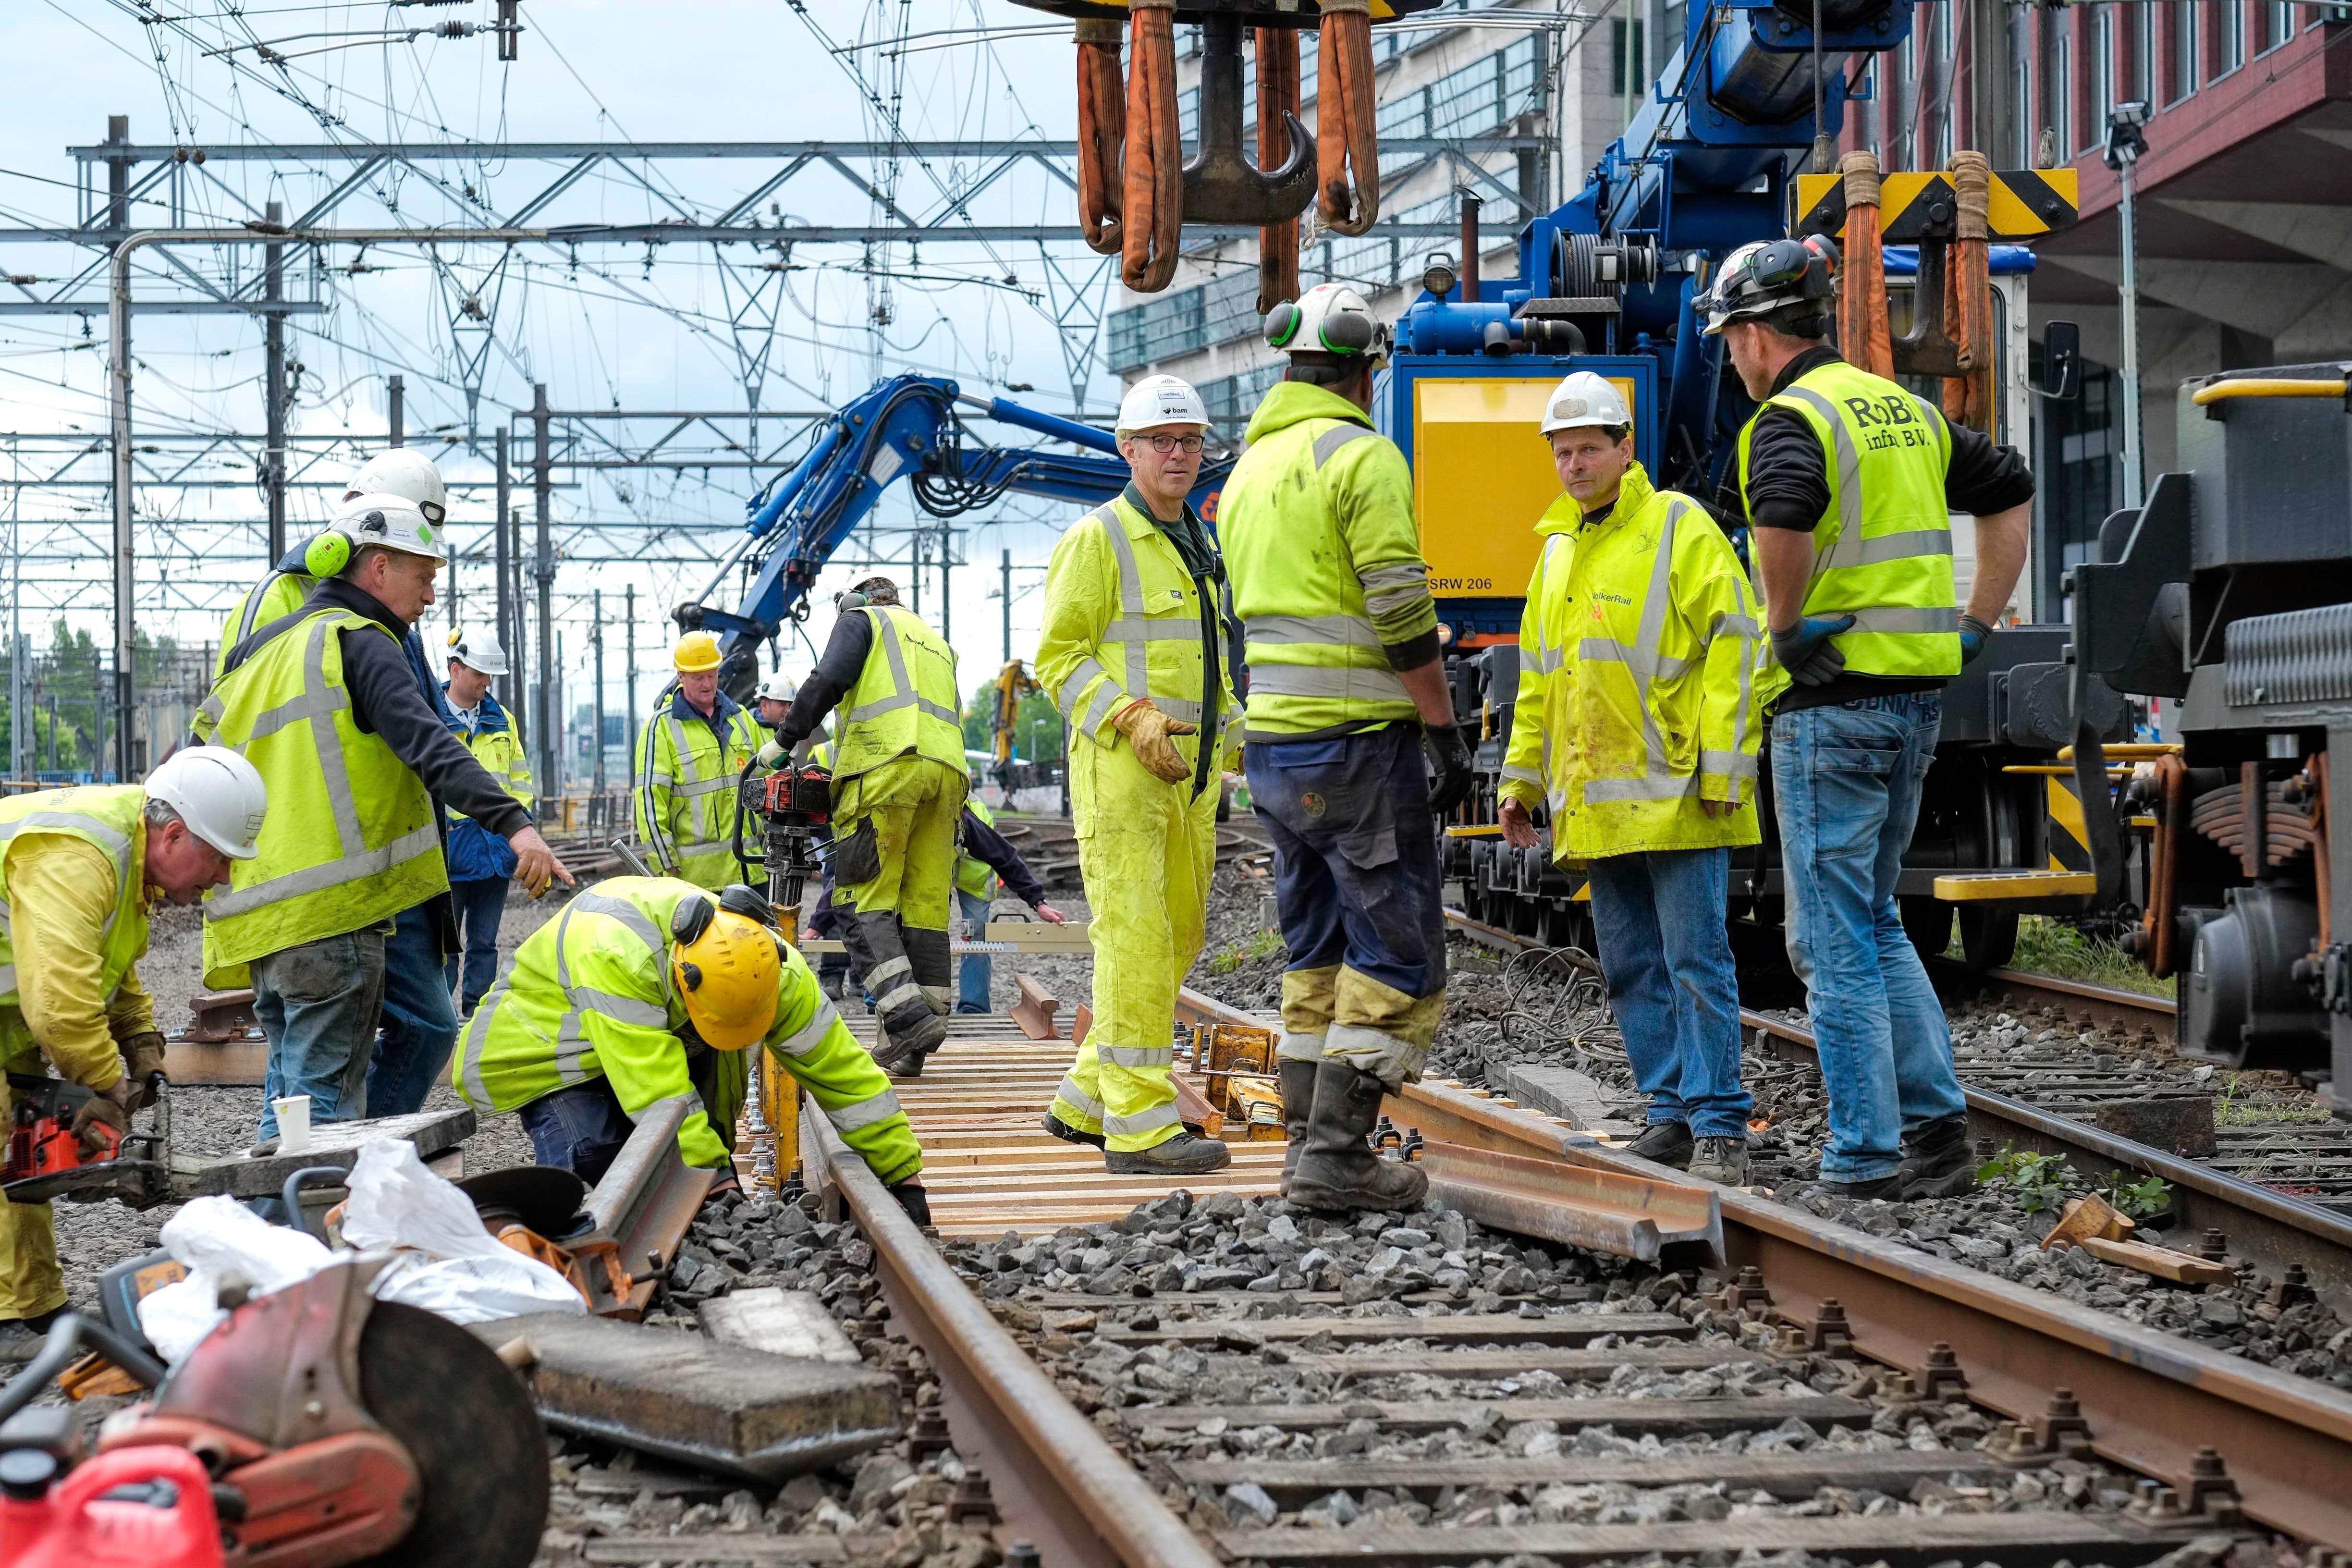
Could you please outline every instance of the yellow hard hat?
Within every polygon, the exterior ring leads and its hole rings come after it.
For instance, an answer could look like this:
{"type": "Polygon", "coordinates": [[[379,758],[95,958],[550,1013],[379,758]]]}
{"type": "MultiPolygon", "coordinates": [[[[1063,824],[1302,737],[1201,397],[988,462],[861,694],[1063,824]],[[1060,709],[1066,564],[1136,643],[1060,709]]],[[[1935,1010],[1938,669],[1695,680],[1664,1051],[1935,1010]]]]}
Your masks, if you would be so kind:
{"type": "Polygon", "coordinates": [[[696,1031],[710,1047],[727,1051],[742,1050],[762,1037],[772,1025],[779,1003],[782,955],[777,937],[756,921],[696,899],[708,920],[674,921],[673,975],[696,1031]],[[684,931],[698,923],[699,928],[689,936],[684,931]]]}
{"type": "Polygon", "coordinates": [[[707,630],[688,631],[680,637],[674,651],[674,667],[678,673],[697,673],[716,670],[721,662],[717,637],[707,630]]]}

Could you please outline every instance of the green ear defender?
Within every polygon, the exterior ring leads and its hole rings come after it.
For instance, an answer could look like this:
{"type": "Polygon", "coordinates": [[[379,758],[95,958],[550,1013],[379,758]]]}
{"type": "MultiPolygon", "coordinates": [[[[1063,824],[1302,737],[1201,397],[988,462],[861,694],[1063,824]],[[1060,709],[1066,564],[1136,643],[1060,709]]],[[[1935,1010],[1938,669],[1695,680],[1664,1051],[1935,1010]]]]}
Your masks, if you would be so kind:
{"type": "Polygon", "coordinates": [[[304,563],[307,574],[315,578],[324,579],[337,576],[348,567],[353,551],[349,536],[338,531],[330,530],[318,535],[306,547],[304,563]]]}
{"type": "Polygon", "coordinates": [[[1266,313],[1264,324],[1264,336],[1269,346],[1279,349],[1286,347],[1296,336],[1302,319],[1302,313],[1297,302],[1286,300],[1277,304],[1266,313]]]}

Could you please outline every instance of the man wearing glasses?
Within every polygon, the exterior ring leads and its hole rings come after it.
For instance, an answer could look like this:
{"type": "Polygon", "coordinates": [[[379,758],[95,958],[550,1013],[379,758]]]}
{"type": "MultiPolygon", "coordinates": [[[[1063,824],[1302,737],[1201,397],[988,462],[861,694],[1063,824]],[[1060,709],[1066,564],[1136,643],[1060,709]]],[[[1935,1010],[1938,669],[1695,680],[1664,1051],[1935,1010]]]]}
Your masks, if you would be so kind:
{"type": "Polygon", "coordinates": [[[1049,1134],[1104,1149],[1109,1173],[1186,1176],[1219,1169],[1230,1159],[1223,1143],[1189,1134],[1179,1119],[1172,1075],[1172,1034],[1178,986],[1202,948],[1223,773],[1238,753],[1240,716],[1229,677],[1231,618],[1222,559],[1188,498],[1198,478],[1208,420],[1195,389],[1171,375],[1141,380],[1122,400],[1116,434],[1132,477],[1121,496],[1084,517],[1063,535],[1050,562],[1036,672],[1071,727],[1068,782],[1095,950],[1091,1029],[1042,1121],[1049,1134]]]}

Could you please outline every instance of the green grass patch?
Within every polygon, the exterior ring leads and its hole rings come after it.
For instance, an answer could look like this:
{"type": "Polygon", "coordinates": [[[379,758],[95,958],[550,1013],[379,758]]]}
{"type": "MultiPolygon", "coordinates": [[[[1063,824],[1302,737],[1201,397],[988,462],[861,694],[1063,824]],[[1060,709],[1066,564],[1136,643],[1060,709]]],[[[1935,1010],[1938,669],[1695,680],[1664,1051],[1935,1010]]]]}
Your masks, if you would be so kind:
{"type": "Polygon", "coordinates": [[[2216,1126],[2241,1126],[2322,1123],[2331,1121],[2331,1113],[2314,1098],[2280,1100],[2252,1097],[2259,1092],[2242,1089],[2234,1074],[2226,1080],[2215,1109],[2216,1126]]]}
{"type": "MultiPolygon", "coordinates": [[[[2170,999],[2177,994],[2174,980],[2154,978],[2140,963],[2112,942],[2087,937],[2066,923],[2028,914],[2021,919],[2015,954],[2007,967],[2023,972],[2170,999]]],[[[1957,942],[1948,955],[1961,957],[1957,942]]]]}
{"type": "Polygon", "coordinates": [[[1247,963],[1284,954],[1286,951],[1278,931],[1261,931],[1247,941],[1229,943],[1211,957],[1207,970],[1214,975],[1234,973],[1247,963]]]}

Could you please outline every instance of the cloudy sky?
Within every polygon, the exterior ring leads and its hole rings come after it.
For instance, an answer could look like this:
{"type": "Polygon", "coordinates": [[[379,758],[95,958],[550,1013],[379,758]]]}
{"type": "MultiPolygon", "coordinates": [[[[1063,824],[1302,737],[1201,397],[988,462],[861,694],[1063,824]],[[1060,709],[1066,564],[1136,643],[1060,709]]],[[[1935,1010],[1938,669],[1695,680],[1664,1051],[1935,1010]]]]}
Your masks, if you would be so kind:
{"type": "MultiPolygon", "coordinates": [[[[408,29],[493,21],[496,0],[328,5],[218,0],[22,0],[9,7],[0,63],[0,227],[69,224],[83,216],[68,146],[101,141],[109,114],[128,114],[134,142],[204,146],[367,142],[670,142],[881,138],[891,115],[917,140],[1068,138],[1075,112],[1065,34],[974,39],[955,30],[1033,26],[1045,18],[997,0],[816,0],[803,6],[775,0],[522,0],[519,61],[500,66],[491,37],[404,37],[408,29]],[[903,57],[856,46],[904,33],[948,45],[903,57]]],[[[480,398],[470,422],[487,437],[544,381],[557,408],[740,409],[743,360],[771,334],[730,332],[730,315],[774,316],[761,401],[766,410],[815,410],[852,397],[879,374],[921,370],[1055,409],[1072,407],[1071,376],[1054,315],[1072,295],[1100,307],[1097,261],[1084,250],[961,242],[863,256],[856,247],[798,247],[789,258],[733,247],[726,277],[708,245],[522,247],[505,261],[490,249],[332,248],[319,277],[306,256],[288,291],[329,308],[292,319],[289,354],[303,365],[292,423],[297,434],[376,437],[385,425],[383,376],[404,370],[411,441],[432,442],[453,479],[476,481],[452,512],[461,547],[488,540],[489,466],[445,441],[467,428],[467,363],[478,359],[480,398]]],[[[739,471],[598,474],[556,497],[567,662],[582,663],[578,594],[637,587],[643,642],[659,632],[652,616],[710,574],[686,560],[725,547],[752,479],[739,471]]],[[[188,470],[215,487],[142,495],[179,552],[141,573],[142,624],[194,642],[210,637],[230,585],[263,564],[250,473],[229,458],[188,470]]],[[[179,434],[262,428],[261,328],[247,317],[140,316],[134,335],[138,426],[179,434]]],[[[30,437],[104,435],[104,319],[0,316],[0,429],[30,437]]],[[[330,221],[336,226],[480,224],[515,210],[567,165],[481,156],[371,176],[330,221]]],[[[28,557],[25,615],[106,625],[103,492],[23,490],[15,507],[28,557]]],[[[641,184],[612,167],[570,189],[532,221],[552,225],[716,216],[777,171],[773,163],[663,163],[641,184]]],[[[999,551],[1041,567],[1066,513],[1018,500],[966,522],[953,591],[953,624],[970,686],[997,662],[999,551]]],[[[272,196],[298,214],[352,172],[348,160],[214,160],[161,186],[134,224],[234,222],[272,196]]],[[[1068,189],[1032,167],[992,184],[969,204],[976,222],[1070,222],[1068,189]]],[[[821,170],[782,186],[774,206],[805,222],[869,222],[871,199],[821,170]]],[[[990,166],[984,160],[907,161],[899,166],[898,203],[918,216],[940,209],[990,166]]],[[[11,242],[2,261],[47,298],[97,258],[89,248],[11,242]]],[[[181,258],[216,282],[248,277],[257,251],[185,251],[181,258]]],[[[330,491],[309,489],[289,500],[295,528],[323,517],[330,491]]],[[[1034,591],[1015,601],[1016,652],[1034,642],[1034,591]]],[[[1115,380],[1097,372],[1084,391],[1097,415],[1115,400],[1115,380]]],[[[165,292],[169,261],[142,260],[142,288],[165,292]]],[[[900,486],[881,518],[902,527],[917,516],[900,486]]],[[[16,472],[42,471],[28,442],[16,472]]],[[[102,275],[72,296],[102,298],[102,275]]],[[[821,646],[829,609],[806,628],[821,646]]]]}

